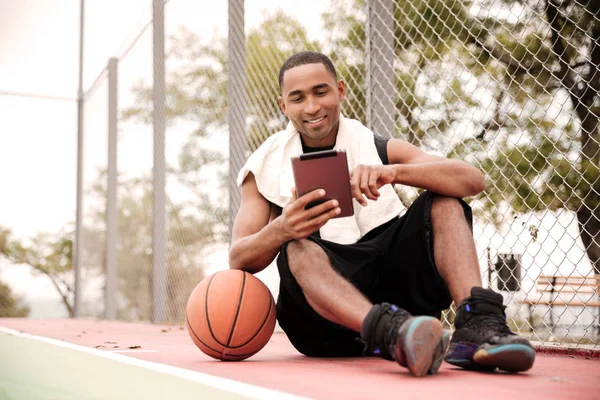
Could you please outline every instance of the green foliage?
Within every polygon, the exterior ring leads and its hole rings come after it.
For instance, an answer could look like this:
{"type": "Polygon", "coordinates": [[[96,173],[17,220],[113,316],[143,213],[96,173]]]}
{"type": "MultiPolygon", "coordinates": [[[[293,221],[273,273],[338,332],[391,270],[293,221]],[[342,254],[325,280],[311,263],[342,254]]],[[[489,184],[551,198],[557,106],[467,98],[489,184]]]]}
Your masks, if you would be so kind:
{"type": "Polygon", "coordinates": [[[29,307],[21,304],[21,300],[13,294],[9,286],[4,283],[0,280],[0,318],[16,318],[27,317],[29,313],[29,307]]]}
{"type": "MultiPolygon", "coordinates": [[[[503,1],[485,3],[481,6],[500,10],[520,4],[518,19],[470,13],[471,1],[397,0],[394,4],[395,71],[397,99],[395,113],[397,123],[395,135],[425,149],[464,159],[483,169],[488,177],[488,188],[477,204],[483,209],[475,211],[498,226],[515,214],[548,209],[595,210],[593,215],[599,220],[598,204],[600,197],[598,111],[593,107],[599,100],[595,90],[586,90],[592,83],[593,70],[597,70],[600,60],[590,58],[591,49],[600,38],[600,21],[594,16],[598,9],[595,3],[561,3],[555,23],[563,50],[556,46],[544,3],[503,1]],[[585,122],[592,139],[582,143],[582,128],[579,123],[585,122]],[[459,140],[453,139],[457,128],[473,133],[459,140]],[[495,101],[490,102],[473,91],[473,84],[495,101]],[[487,116],[465,121],[464,116],[482,114],[487,116]],[[572,66],[565,72],[559,72],[565,62],[572,66]],[[566,98],[571,90],[570,101],[559,103],[557,99],[566,98]],[[581,102],[574,113],[574,98],[581,102]]],[[[325,15],[326,28],[339,27],[339,19],[346,21],[333,37],[331,53],[343,77],[352,87],[349,116],[365,121],[365,35],[364,0],[344,2],[347,7],[336,6],[336,10],[325,15]]],[[[591,223],[579,221],[592,238],[600,235],[591,223]]],[[[598,246],[590,245],[587,250],[593,264],[598,246]]],[[[529,228],[537,238],[538,230],[529,228]]]]}
{"type": "MultiPolygon", "coordinates": [[[[547,3],[506,1],[488,2],[479,5],[500,10],[519,5],[520,11],[509,19],[500,12],[490,15],[471,13],[474,2],[466,0],[395,0],[394,5],[394,68],[396,105],[394,118],[397,122],[393,136],[402,138],[426,150],[464,159],[483,169],[488,176],[488,189],[478,200],[479,214],[499,225],[515,214],[541,210],[566,208],[575,212],[582,209],[597,210],[599,187],[598,166],[600,137],[598,131],[597,93],[589,89],[592,82],[590,72],[598,68],[589,57],[600,28],[594,4],[560,3],[558,17],[550,27],[547,3]],[[587,124],[592,140],[582,142],[582,121],[587,124]],[[557,29],[561,40],[555,42],[552,29],[557,29]],[[560,72],[565,62],[572,66],[560,72]],[[582,100],[575,109],[574,98],[582,100]]],[[[336,1],[331,10],[323,15],[326,42],[314,43],[309,41],[304,30],[294,19],[279,12],[266,17],[262,25],[248,34],[246,62],[248,141],[250,150],[254,150],[269,135],[285,126],[276,98],[278,68],[287,56],[298,50],[323,48],[331,57],[348,89],[341,111],[348,117],[366,121],[366,49],[365,0],[336,1]]],[[[172,61],[181,64],[169,79],[169,117],[193,120],[201,133],[211,128],[222,133],[226,127],[227,85],[226,45],[223,39],[215,40],[209,45],[203,45],[192,35],[185,32],[173,39],[172,61]]],[[[138,91],[140,108],[134,115],[150,115],[148,88],[138,91]]],[[[583,228],[595,237],[600,233],[581,220],[583,228]]]]}
{"type": "MultiPolygon", "coordinates": [[[[178,35],[171,38],[168,62],[178,67],[169,69],[167,97],[167,116],[170,123],[191,122],[197,127],[189,140],[194,142],[194,136],[205,137],[212,132],[223,133],[227,127],[228,87],[227,75],[228,67],[226,38],[216,37],[208,44],[201,43],[200,39],[195,34],[182,29],[178,35]]],[[[248,141],[249,150],[254,150],[271,134],[284,128],[286,124],[279,107],[277,97],[279,93],[278,74],[280,66],[287,57],[301,50],[320,50],[318,43],[309,40],[304,29],[297,21],[279,11],[266,17],[264,22],[257,28],[251,31],[247,37],[246,62],[248,141]]],[[[124,119],[146,123],[151,123],[151,88],[143,83],[139,83],[132,89],[138,106],[126,110],[123,115],[124,119]]],[[[185,147],[188,154],[183,155],[188,161],[196,159],[201,152],[193,144],[185,147]]]]}
{"type": "Polygon", "coordinates": [[[318,43],[309,40],[305,29],[294,19],[279,11],[274,14],[266,17],[263,23],[256,29],[251,31],[247,37],[246,72],[247,109],[249,125],[248,130],[248,142],[250,151],[254,150],[271,134],[285,128],[286,123],[280,110],[277,98],[280,92],[278,82],[278,75],[281,64],[294,53],[307,50],[320,51],[318,43]]]}
{"type": "MultiPolygon", "coordinates": [[[[150,320],[152,313],[152,183],[149,177],[139,179],[121,179],[118,192],[118,234],[117,257],[118,296],[118,318],[128,320],[150,320]]],[[[212,206],[204,194],[196,193],[201,197],[194,197],[188,202],[175,203],[167,193],[166,198],[167,244],[167,321],[180,323],[184,321],[185,305],[192,290],[204,276],[204,259],[209,253],[212,245],[225,238],[220,228],[224,223],[224,210],[220,207],[212,206]]],[[[100,274],[104,274],[104,210],[98,209],[87,227],[86,236],[92,245],[85,248],[86,266],[100,274]]],[[[89,195],[100,200],[105,192],[104,184],[98,184],[89,195]]],[[[174,170],[175,177],[180,172],[174,170]]]]}
{"type": "MultiPolygon", "coordinates": [[[[227,125],[228,89],[226,39],[217,37],[208,44],[202,43],[196,35],[182,29],[177,36],[171,38],[168,63],[178,67],[168,69],[167,114],[170,125],[191,123],[195,126],[179,157],[177,166],[169,168],[169,174],[193,196],[188,201],[175,204],[170,198],[167,203],[169,227],[167,240],[169,320],[182,322],[185,303],[192,288],[203,278],[202,261],[215,243],[226,239],[225,227],[227,216],[225,207],[211,199],[200,171],[210,167],[217,169],[224,161],[222,151],[209,151],[204,144],[210,135],[224,135],[227,125]]],[[[271,134],[285,127],[285,121],[277,104],[279,65],[293,53],[302,50],[319,50],[317,43],[309,40],[303,27],[280,11],[266,17],[261,26],[250,32],[247,38],[246,68],[247,94],[248,146],[252,151],[271,134]]],[[[129,266],[119,270],[120,291],[123,295],[122,318],[147,319],[151,314],[151,268],[150,217],[151,187],[147,181],[129,182],[122,182],[119,223],[122,250],[118,254],[118,264],[129,266]]],[[[151,123],[151,88],[140,82],[133,89],[138,106],[124,111],[123,118],[134,122],[151,123]]],[[[227,178],[222,175],[220,191],[226,186],[227,178]]]]}
{"type": "Polygon", "coordinates": [[[73,316],[72,297],[74,289],[72,283],[72,262],[73,250],[72,229],[67,228],[57,233],[39,233],[25,243],[12,238],[9,230],[0,228],[0,252],[11,264],[24,264],[30,266],[34,274],[42,275],[48,278],[60,296],[62,301],[70,316],[73,316]]]}

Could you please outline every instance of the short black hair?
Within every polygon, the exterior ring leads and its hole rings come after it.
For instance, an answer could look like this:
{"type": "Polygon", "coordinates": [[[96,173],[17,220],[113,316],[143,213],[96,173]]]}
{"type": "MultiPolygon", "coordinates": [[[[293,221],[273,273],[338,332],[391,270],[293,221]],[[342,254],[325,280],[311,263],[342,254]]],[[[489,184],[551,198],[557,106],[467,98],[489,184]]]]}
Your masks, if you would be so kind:
{"type": "Polygon", "coordinates": [[[322,63],[334,78],[337,82],[337,73],[335,68],[331,59],[324,54],[312,51],[303,51],[295,54],[289,57],[283,64],[280,69],[278,79],[280,92],[281,94],[283,83],[283,78],[286,71],[295,67],[308,64],[322,63]]]}

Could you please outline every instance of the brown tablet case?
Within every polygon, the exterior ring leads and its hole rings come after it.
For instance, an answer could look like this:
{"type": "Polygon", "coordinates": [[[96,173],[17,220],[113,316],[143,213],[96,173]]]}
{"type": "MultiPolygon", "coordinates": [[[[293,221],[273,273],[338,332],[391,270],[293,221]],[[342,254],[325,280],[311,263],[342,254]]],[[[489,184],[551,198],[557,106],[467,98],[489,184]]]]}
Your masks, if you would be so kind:
{"type": "Polygon", "coordinates": [[[316,202],[311,203],[306,207],[309,208],[328,200],[333,199],[338,200],[341,213],[334,218],[346,217],[354,215],[353,208],[348,165],[345,151],[334,150],[321,151],[303,154],[297,157],[292,157],[292,165],[297,192],[299,197],[311,191],[321,188],[326,191],[325,197],[316,202]]]}

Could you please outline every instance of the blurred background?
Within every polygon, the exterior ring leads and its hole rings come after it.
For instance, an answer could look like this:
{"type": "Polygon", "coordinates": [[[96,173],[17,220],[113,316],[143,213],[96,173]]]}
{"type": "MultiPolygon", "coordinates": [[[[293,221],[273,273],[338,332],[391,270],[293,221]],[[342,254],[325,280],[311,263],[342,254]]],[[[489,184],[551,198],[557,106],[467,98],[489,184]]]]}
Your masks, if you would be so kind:
{"type": "MultiPolygon", "coordinates": [[[[511,326],[536,342],[599,347],[600,315],[600,130],[600,5],[590,0],[470,0],[306,0],[300,3],[271,0],[231,0],[227,1],[157,0],[99,1],[0,0],[0,315],[36,318],[78,317],[182,323],[188,294],[203,277],[228,267],[229,230],[240,200],[234,179],[247,156],[269,136],[287,124],[277,105],[279,65],[290,55],[301,50],[318,50],[331,57],[348,89],[343,115],[362,121],[380,136],[402,138],[432,153],[468,161],[486,173],[487,191],[469,201],[475,213],[474,232],[484,284],[503,294],[511,326]]],[[[257,274],[277,297],[278,281],[276,266],[257,274]]],[[[418,194],[414,188],[398,187],[398,194],[407,207],[418,194]]],[[[445,312],[446,323],[451,323],[454,311],[445,312]]]]}

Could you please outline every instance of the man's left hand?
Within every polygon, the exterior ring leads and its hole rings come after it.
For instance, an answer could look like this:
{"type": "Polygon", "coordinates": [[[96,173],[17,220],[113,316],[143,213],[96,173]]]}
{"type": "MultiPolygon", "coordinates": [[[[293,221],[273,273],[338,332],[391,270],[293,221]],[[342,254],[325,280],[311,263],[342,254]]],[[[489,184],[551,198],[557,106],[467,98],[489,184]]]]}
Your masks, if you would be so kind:
{"type": "Polygon", "coordinates": [[[351,189],[352,195],[362,206],[366,206],[368,202],[364,199],[377,200],[380,195],[378,189],[386,184],[393,183],[396,175],[394,169],[389,166],[384,166],[360,165],[350,172],[351,189]]]}

